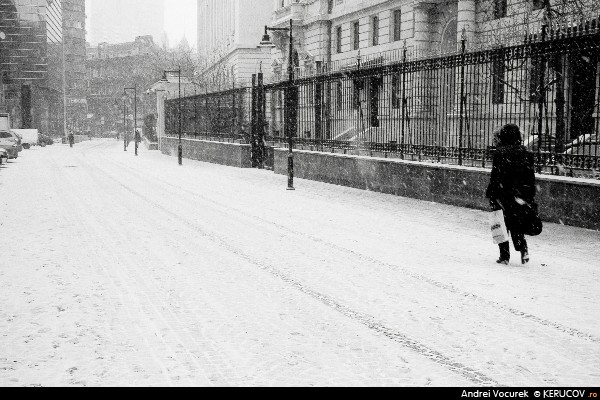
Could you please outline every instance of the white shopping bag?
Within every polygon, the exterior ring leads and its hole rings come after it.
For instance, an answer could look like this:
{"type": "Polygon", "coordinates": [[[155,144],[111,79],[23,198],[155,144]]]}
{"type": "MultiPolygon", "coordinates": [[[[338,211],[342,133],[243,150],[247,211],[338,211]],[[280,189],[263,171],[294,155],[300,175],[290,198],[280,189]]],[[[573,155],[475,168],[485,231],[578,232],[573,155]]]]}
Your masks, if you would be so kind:
{"type": "Polygon", "coordinates": [[[495,244],[505,243],[505,242],[509,241],[508,231],[507,230],[504,217],[504,214],[502,210],[490,212],[490,223],[493,240],[495,244]]]}

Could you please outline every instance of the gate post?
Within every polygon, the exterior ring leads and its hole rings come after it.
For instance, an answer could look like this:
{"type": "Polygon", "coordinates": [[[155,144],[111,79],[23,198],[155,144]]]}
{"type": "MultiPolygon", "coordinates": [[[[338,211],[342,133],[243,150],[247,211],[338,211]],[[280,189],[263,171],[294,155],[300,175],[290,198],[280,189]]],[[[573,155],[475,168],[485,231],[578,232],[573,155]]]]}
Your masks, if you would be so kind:
{"type": "Polygon", "coordinates": [[[323,147],[322,118],[323,82],[318,78],[314,81],[315,87],[315,97],[314,101],[315,123],[315,139],[321,151],[323,147]]]}
{"type": "Polygon", "coordinates": [[[251,124],[250,128],[251,146],[251,160],[252,168],[256,168],[258,164],[257,149],[257,97],[256,74],[252,74],[252,79],[251,105],[251,124]]]}
{"type": "Polygon", "coordinates": [[[265,164],[265,94],[263,74],[262,72],[258,74],[257,88],[257,92],[255,100],[256,104],[256,127],[257,165],[258,168],[263,169],[265,164]]]}
{"type": "Polygon", "coordinates": [[[546,41],[546,30],[547,28],[546,19],[544,19],[541,29],[541,44],[539,45],[540,61],[540,71],[538,85],[539,83],[538,113],[537,129],[538,131],[537,166],[537,172],[541,174],[542,168],[542,161],[541,152],[543,133],[543,117],[546,99],[546,90],[545,85],[547,64],[546,63],[546,56],[544,47],[543,47],[546,41]]]}
{"type": "Polygon", "coordinates": [[[466,59],[465,55],[466,51],[466,30],[467,29],[463,28],[461,42],[461,55],[460,59],[461,63],[460,70],[460,114],[459,133],[458,156],[458,165],[463,165],[463,141],[464,119],[464,115],[466,102],[465,91],[465,65],[466,59]]]}

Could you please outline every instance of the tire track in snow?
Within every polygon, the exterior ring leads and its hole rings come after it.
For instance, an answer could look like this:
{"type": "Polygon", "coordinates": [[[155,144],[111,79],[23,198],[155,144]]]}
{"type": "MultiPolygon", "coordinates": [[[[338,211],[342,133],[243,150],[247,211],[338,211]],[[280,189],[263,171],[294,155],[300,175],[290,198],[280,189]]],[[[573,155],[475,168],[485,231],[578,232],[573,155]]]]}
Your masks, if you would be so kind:
{"type": "MultiPolygon", "coordinates": [[[[139,267],[139,260],[132,255],[121,255],[118,257],[112,257],[126,259],[125,265],[135,268],[137,275],[130,277],[136,281],[136,285],[141,285],[145,290],[135,293],[144,297],[146,303],[150,306],[152,314],[156,316],[172,337],[176,338],[176,347],[183,350],[192,361],[187,363],[183,362],[179,363],[185,365],[194,364],[195,370],[202,373],[202,385],[211,386],[215,384],[212,380],[208,378],[209,374],[206,370],[199,362],[200,357],[189,351],[185,343],[197,343],[196,338],[186,330],[175,329],[172,323],[168,321],[164,313],[169,313],[168,317],[172,319],[176,325],[181,327],[186,325],[173,311],[168,301],[164,300],[162,296],[150,296],[149,293],[158,293],[164,291],[153,280],[149,278],[147,272],[143,270],[139,267]]],[[[85,160],[84,162],[89,168],[89,176],[100,186],[108,186],[100,180],[93,171],[98,169],[85,160]]],[[[131,239],[124,236],[123,232],[111,226],[110,233],[117,235],[125,242],[131,239]]],[[[165,346],[170,349],[169,353],[173,355],[178,353],[166,341],[162,335],[156,335],[165,346]]],[[[223,364],[226,364],[225,360],[217,350],[211,348],[211,355],[216,358],[220,359],[223,364]]],[[[118,242],[112,235],[103,236],[111,238],[111,241],[118,242]]],[[[114,179],[110,177],[103,171],[101,171],[113,183],[114,179]]],[[[109,227],[104,224],[103,228],[108,231],[109,227]]],[[[160,330],[157,328],[153,330],[158,333],[160,330]]],[[[204,359],[201,361],[205,362],[208,360],[204,359]]],[[[190,380],[189,384],[194,385],[190,380]]],[[[111,247],[115,249],[116,245],[111,247]]],[[[171,384],[174,384],[171,378],[171,384]]],[[[169,371],[168,367],[165,371],[169,371]]]]}
{"type": "MultiPolygon", "coordinates": [[[[270,226],[293,235],[299,236],[343,253],[349,254],[361,260],[372,264],[399,272],[414,279],[431,285],[445,291],[459,296],[464,299],[471,299],[490,307],[540,325],[544,327],[553,329],[573,337],[600,344],[600,337],[535,315],[504,304],[499,303],[468,291],[461,290],[453,285],[444,283],[397,265],[385,262],[348,248],[336,244],[332,242],[288,227],[255,215],[249,215],[246,210],[241,210],[228,205],[216,202],[202,195],[174,185],[167,181],[154,177],[149,177],[139,172],[127,169],[127,173],[131,174],[150,182],[155,181],[184,192],[205,202],[211,204],[216,208],[223,209],[225,214],[234,213],[243,218],[250,219],[265,225],[270,226]]],[[[125,164],[112,160],[112,162],[125,166],[125,164]]]]}
{"type": "MultiPolygon", "coordinates": [[[[333,309],[345,316],[394,341],[422,356],[448,369],[478,385],[489,386],[499,386],[498,382],[483,373],[456,361],[408,336],[403,333],[388,327],[370,315],[356,311],[342,304],[331,297],[310,288],[298,280],[287,275],[274,266],[250,255],[230,243],[230,241],[214,232],[209,231],[200,227],[141,193],[127,186],[117,179],[110,173],[100,167],[94,166],[109,177],[126,191],[187,226],[201,236],[249,263],[274,276],[303,293],[333,309]]],[[[145,176],[126,170],[131,174],[137,175],[150,182],[145,176]]],[[[117,164],[122,164],[112,160],[117,164]]]]}
{"type": "MultiPolygon", "coordinates": [[[[156,203],[148,201],[148,197],[142,195],[134,191],[123,184],[111,174],[94,165],[91,165],[86,159],[83,163],[90,167],[90,177],[101,186],[108,187],[107,182],[116,182],[123,189],[129,193],[136,193],[135,198],[140,198],[150,205],[156,210],[156,203]],[[104,175],[104,179],[98,178],[92,169],[97,170],[104,175]]],[[[398,333],[390,329],[386,329],[383,325],[372,322],[365,325],[372,330],[377,330],[385,336],[392,339],[397,342],[401,340],[413,344],[406,347],[420,356],[423,356],[422,352],[426,347],[407,337],[401,338],[398,333]],[[421,348],[421,352],[417,351],[421,348]]],[[[435,358],[443,361],[437,363],[442,365],[451,370],[452,373],[456,373],[455,368],[462,368],[469,371],[469,368],[446,357],[442,353],[428,349],[429,353],[434,353],[430,358],[435,358]],[[450,369],[448,365],[452,366],[450,369]]],[[[168,218],[172,220],[182,221],[194,231],[199,233],[198,226],[188,222],[179,215],[175,213],[169,212],[166,208],[157,207],[162,211],[176,218],[168,218]]],[[[331,302],[327,302],[328,299],[324,296],[313,296],[326,305],[328,309],[333,309],[338,312],[346,310],[349,314],[353,312],[347,307],[332,307],[331,302]]],[[[215,243],[217,238],[221,243],[226,243],[227,239],[213,235],[209,232],[205,232],[200,235],[208,239],[211,243],[215,243]]],[[[461,374],[462,378],[469,379],[475,383],[482,384],[490,384],[495,381],[490,379],[484,380],[481,378],[478,380],[472,378],[467,374],[461,374]]],[[[240,251],[230,251],[229,252],[234,255],[245,260],[251,265],[257,267],[256,261],[250,257],[240,257],[240,251]]],[[[282,274],[278,275],[270,274],[289,285],[290,280],[282,279],[286,275],[282,274]]],[[[471,372],[471,376],[485,376],[470,368],[471,372]]],[[[162,301],[163,307],[173,314],[168,306],[167,302],[162,301]]],[[[265,268],[259,266],[259,270],[265,271],[265,268]]],[[[150,282],[151,286],[157,288],[158,286],[150,282]]],[[[147,277],[142,272],[141,279],[147,277]]],[[[133,265],[136,263],[128,263],[124,265],[133,265]]],[[[355,322],[355,317],[350,320],[355,322]]],[[[306,294],[306,291],[300,291],[306,294]]],[[[359,315],[361,313],[353,313],[359,315]]],[[[109,187],[114,188],[114,186],[109,187]]]]}
{"type": "MultiPolygon", "coordinates": [[[[104,275],[114,287],[125,289],[110,291],[118,294],[120,302],[124,305],[129,304],[133,301],[138,304],[138,308],[142,310],[141,302],[133,294],[140,295],[126,283],[131,280],[124,276],[124,272],[119,268],[112,269],[118,276],[114,277],[102,262],[98,262],[97,265],[104,271],[104,275]]],[[[96,236],[112,242],[118,242],[114,236],[100,232],[95,229],[100,225],[107,232],[105,224],[95,224],[88,221],[90,217],[85,213],[78,213],[77,217],[71,212],[63,213],[63,217],[70,221],[70,225],[84,230],[81,233],[82,237],[92,231],[96,231],[96,236]]],[[[145,349],[162,371],[162,375],[166,378],[170,386],[175,386],[182,383],[172,377],[171,371],[160,358],[155,349],[148,341],[145,334],[138,324],[132,324],[138,336],[142,338],[145,349]]],[[[136,265],[132,260],[132,256],[128,257],[120,253],[116,254],[109,252],[100,253],[94,249],[90,249],[95,251],[94,260],[111,259],[114,266],[129,265],[136,265]]],[[[159,309],[149,298],[146,291],[145,297],[150,303],[152,307],[151,313],[158,319],[162,321],[178,340],[179,348],[186,349],[179,335],[164,318],[159,309]]],[[[77,204],[71,198],[70,193],[66,193],[61,185],[55,183],[54,188],[62,193],[61,197],[69,210],[77,210],[77,204]]],[[[175,350],[162,336],[156,335],[163,348],[170,354],[177,354],[175,350]]],[[[196,366],[196,370],[204,372],[197,360],[196,356],[188,353],[188,356],[196,366]]],[[[129,307],[123,307],[130,321],[135,319],[129,307]]],[[[80,163],[89,165],[88,160],[79,160],[80,163]]],[[[138,278],[144,277],[144,273],[138,272],[138,278]]],[[[117,248],[118,244],[116,243],[109,248],[117,248]]],[[[188,385],[194,384],[188,377],[188,385]]],[[[125,242],[130,238],[120,237],[125,242]]],[[[159,329],[155,326],[154,331],[158,333],[159,329]]],[[[140,284],[138,279],[135,284],[140,284]]],[[[147,309],[145,314],[150,314],[147,309]]],[[[112,233],[117,233],[113,229],[112,233]]]]}

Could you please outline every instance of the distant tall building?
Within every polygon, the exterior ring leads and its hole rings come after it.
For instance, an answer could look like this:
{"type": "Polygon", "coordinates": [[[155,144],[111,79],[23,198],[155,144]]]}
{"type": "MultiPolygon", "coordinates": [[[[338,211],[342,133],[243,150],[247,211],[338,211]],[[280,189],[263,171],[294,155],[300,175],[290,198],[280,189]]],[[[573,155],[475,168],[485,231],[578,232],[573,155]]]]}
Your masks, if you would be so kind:
{"type": "Polygon", "coordinates": [[[154,42],[162,45],[165,37],[164,32],[164,16],[165,0],[86,0],[88,8],[88,33],[87,40],[90,45],[95,46],[101,43],[117,44],[134,41],[136,37],[149,35],[153,37],[154,42]]]}
{"type": "Polygon", "coordinates": [[[66,125],[82,129],[85,122],[85,43],[84,39],[85,27],[85,0],[1,0],[0,8],[0,109],[11,114],[13,128],[34,128],[51,135],[64,135],[66,125]],[[74,94],[83,108],[82,112],[70,114],[65,112],[65,103],[74,94]]]}
{"type": "MultiPolygon", "coordinates": [[[[270,50],[257,48],[264,32],[264,26],[270,24],[274,7],[272,1],[236,0],[198,0],[198,34],[197,45],[199,54],[207,63],[206,72],[210,74],[217,68],[221,67],[228,71],[233,71],[234,78],[246,80],[250,78],[252,74],[259,71],[261,63],[270,64],[270,50]]],[[[265,69],[269,65],[264,65],[265,69]]]]}
{"type": "Polygon", "coordinates": [[[85,23],[86,19],[85,0],[62,0],[62,4],[65,68],[65,79],[66,127],[67,131],[72,131],[76,134],[83,134],[89,129],[86,124],[87,116],[87,109],[86,64],[86,28],[85,23]]]}

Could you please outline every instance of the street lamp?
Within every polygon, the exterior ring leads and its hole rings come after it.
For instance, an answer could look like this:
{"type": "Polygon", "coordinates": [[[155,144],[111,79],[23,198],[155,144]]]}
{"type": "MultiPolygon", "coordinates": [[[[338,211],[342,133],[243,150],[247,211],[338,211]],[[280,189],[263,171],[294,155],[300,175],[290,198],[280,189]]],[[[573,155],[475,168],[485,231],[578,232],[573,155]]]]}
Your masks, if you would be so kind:
{"type": "MultiPolygon", "coordinates": [[[[0,71],[0,106],[4,107],[5,105],[4,82],[4,71],[0,71]]],[[[7,36],[6,35],[3,31],[0,31],[0,40],[4,41],[5,40],[7,36]]],[[[4,59],[3,58],[0,54],[0,60],[4,59]]]]}
{"type": "Polygon", "coordinates": [[[126,113],[127,113],[126,106],[126,102],[127,98],[126,94],[122,94],[123,108],[123,130],[124,150],[126,153],[127,149],[127,132],[126,113]]]}
{"type": "Polygon", "coordinates": [[[183,160],[182,153],[183,153],[182,148],[182,124],[181,103],[181,67],[177,70],[164,70],[163,77],[160,82],[164,82],[168,83],[167,73],[177,73],[178,75],[179,98],[178,103],[178,110],[179,126],[178,155],[178,159],[179,165],[182,165],[182,158],[183,160]]]}
{"type": "Polygon", "coordinates": [[[138,143],[136,134],[137,132],[137,85],[134,85],[134,87],[124,88],[124,96],[126,96],[127,92],[127,90],[133,90],[134,92],[134,132],[135,150],[135,154],[137,157],[138,153],[138,143]]]}
{"type": "Polygon", "coordinates": [[[271,41],[268,31],[284,31],[289,32],[289,43],[288,78],[289,84],[285,98],[285,129],[289,147],[288,162],[288,186],[287,190],[295,190],[293,183],[294,173],[293,150],[293,128],[295,128],[295,121],[292,121],[294,115],[291,109],[294,105],[292,101],[294,75],[293,62],[293,21],[291,18],[289,28],[277,28],[265,26],[265,32],[259,46],[257,47],[262,47],[271,48],[275,47],[271,41]]]}

